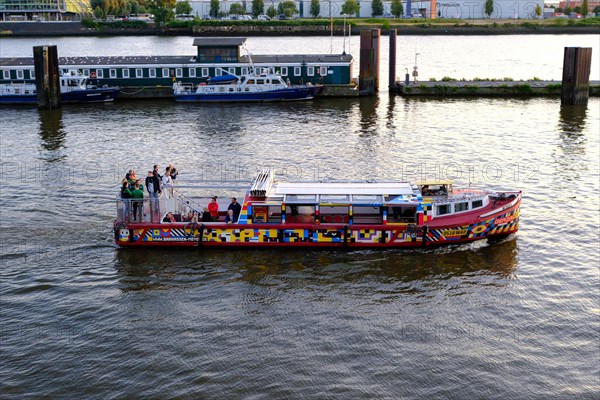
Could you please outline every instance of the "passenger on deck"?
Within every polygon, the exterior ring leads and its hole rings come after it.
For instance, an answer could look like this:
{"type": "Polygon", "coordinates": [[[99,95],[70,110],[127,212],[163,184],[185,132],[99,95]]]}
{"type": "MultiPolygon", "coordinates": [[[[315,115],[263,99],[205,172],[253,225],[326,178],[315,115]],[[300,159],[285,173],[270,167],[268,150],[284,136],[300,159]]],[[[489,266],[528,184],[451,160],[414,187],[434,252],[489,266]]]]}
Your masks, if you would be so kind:
{"type": "Polygon", "coordinates": [[[159,168],[157,164],[156,163],[153,167],[153,174],[158,177],[162,184],[162,177],[159,173],[159,168]]]}
{"type": "Polygon", "coordinates": [[[178,176],[178,172],[174,166],[172,165],[174,164],[169,164],[168,169],[170,169],[169,173],[171,178],[173,181],[176,180],[177,176],[178,176]]]}
{"type": "Polygon", "coordinates": [[[234,211],[231,209],[230,208],[227,212],[227,214],[225,217],[225,218],[224,222],[230,224],[236,222],[234,219],[234,211]]]}
{"type": "Polygon", "coordinates": [[[123,201],[125,210],[124,213],[125,220],[129,221],[131,217],[130,213],[131,211],[130,205],[132,196],[132,194],[129,188],[129,183],[127,179],[123,179],[122,183],[121,194],[121,198],[123,201]]]}
{"type": "Polygon", "coordinates": [[[217,196],[213,196],[208,206],[208,210],[212,219],[212,221],[218,221],[218,209],[219,207],[217,201],[217,196]]]}
{"type": "Polygon", "coordinates": [[[143,200],[144,196],[143,187],[141,187],[139,178],[134,184],[134,188],[131,192],[133,201],[132,200],[133,206],[133,217],[135,221],[142,222],[143,206],[143,200]]]}
{"type": "Polygon", "coordinates": [[[241,206],[238,202],[237,204],[237,200],[235,197],[231,197],[231,202],[228,208],[228,211],[231,210],[233,211],[233,221],[235,224],[238,220],[241,212],[241,206]]]}
{"type": "Polygon", "coordinates": [[[172,222],[172,223],[176,222],[176,220],[172,212],[170,212],[163,218],[163,222],[172,222]]]}
{"type": "Polygon", "coordinates": [[[146,188],[149,194],[150,199],[150,203],[152,210],[158,212],[159,208],[159,201],[158,199],[161,192],[162,192],[159,178],[152,171],[148,171],[148,175],[145,180],[146,188]]]}
{"type": "MultiPolygon", "coordinates": [[[[170,185],[174,184],[173,183],[170,173],[171,172],[170,167],[167,167],[165,173],[162,177],[162,181],[163,187],[170,185]]],[[[166,192],[165,192],[168,198],[171,198],[173,195],[173,189],[171,188],[166,188],[166,192]]]]}
{"type": "Polygon", "coordinates": [[[428,185],[424,185],[421,191],[423,196],[431,196],[432,194],[431,190],[430,190],[428,185]]]}
{"type": "Polygon", "coordinates": [[[213,218],[211,214],[208,209],[208,208],[205,207],[202,214],[202,222],[212,222],[213,220],[213,218]]]}

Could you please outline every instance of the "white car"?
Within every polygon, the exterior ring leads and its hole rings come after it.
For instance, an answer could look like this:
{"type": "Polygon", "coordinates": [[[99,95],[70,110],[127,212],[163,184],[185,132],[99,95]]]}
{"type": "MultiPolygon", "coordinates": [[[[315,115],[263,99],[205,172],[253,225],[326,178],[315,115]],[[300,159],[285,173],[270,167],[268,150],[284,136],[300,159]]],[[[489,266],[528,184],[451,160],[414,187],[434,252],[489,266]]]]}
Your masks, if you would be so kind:
{"type": "Polygon", "coordinates": [[[264,21],[268,21],[272,19],[267,15],[258,15],[257,20],[264,21]]]}

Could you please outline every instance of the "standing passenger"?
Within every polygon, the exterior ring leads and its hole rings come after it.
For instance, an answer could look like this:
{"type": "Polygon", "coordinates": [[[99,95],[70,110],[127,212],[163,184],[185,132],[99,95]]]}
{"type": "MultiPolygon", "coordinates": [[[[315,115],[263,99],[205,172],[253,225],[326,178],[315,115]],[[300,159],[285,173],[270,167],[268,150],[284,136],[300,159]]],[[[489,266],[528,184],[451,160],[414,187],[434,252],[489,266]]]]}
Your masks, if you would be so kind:
{"type": "Polygon", "coordinates": [[[237,223],[239,216],[241,212],[241,206],[238,202],[237,204],[237,199],[234,197],[231,198],[231,203],[228,208],[228,210],[232,210],[233,212],[233,223],[237,223]]]}
{"type": "Polygon", "coordinates": [[[122,184],[121,194],[121,198],[124,204],[124,208],[125,218],[126,221],[130,221],[131,217],[130,211],[131,212],[130,204],[132,196],[132,194],[129,188],[129,183],[127,179],[123,179],[122,184]]]}
{"type": "MultiPolygon", "coordinates": [[[[169,186],[173,184],[173,182],[170,174],[171,170],[170,167],[167,167],[165,173],[162,178],[162,181],[163,187],[169,186]]],[[[167,197],[170,198],[173,196],[173,189],[171,188],[167,188],[166,191],[167,197]]]]}
{"type": "Polygon", "coordinates": [[[212,219],[212,221],[218,221],[218,209],[217,196],[213,196],[215,197],[212,197],[211,201],[208,205],[208,210],[212,219]]]}
{"type": "Polygon", "coordinates": [[[133,205],[133,212],[134,220],[140,222],[142,221],[143,207],[143,201],[144,195],[143,190],[140,186],[140,182],[138,179],[135,183],[134,188],[131,193],[132,193],[133,205]]]}
{"type": "Polygon", "coordinates": [[[152,171],[148,171],[148,175],[145,180],[146,188],[149,193],[151,210],[158,212],[159,210],[159,203],[158,198],[161,191],[160,185],[160,181],[156,175],[152,171]]]}

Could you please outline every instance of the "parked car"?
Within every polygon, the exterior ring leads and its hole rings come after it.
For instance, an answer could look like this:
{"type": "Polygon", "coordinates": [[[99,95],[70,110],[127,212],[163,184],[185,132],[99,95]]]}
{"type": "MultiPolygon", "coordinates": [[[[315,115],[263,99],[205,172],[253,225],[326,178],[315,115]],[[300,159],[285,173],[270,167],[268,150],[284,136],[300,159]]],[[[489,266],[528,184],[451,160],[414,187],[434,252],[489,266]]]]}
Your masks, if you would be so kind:
{"type": "Polygon", "coordinates": [[[383,18],[393,18],[393,15],[391,13],[387,12],[383,14],[383,18]]]}
{"type": "Polygon", "coordinates": [[[279,20],[288,20],[291,19],[284,14],[279,14],[277,18],[279,20]]]}
{"type": "Polygon", "coordinates": [[[259,15],[257,16],[257,20],[264,21],[268,21],[272,19],[267,15],[262,14],[264,15],[259,15]]]}

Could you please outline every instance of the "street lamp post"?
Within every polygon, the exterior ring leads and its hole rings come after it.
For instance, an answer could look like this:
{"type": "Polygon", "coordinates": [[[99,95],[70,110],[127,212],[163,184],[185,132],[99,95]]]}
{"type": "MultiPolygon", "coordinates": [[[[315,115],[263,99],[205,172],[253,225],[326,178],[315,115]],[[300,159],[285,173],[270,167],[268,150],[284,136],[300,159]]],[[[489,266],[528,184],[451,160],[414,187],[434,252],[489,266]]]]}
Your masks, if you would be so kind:
{"type": "Polygon", "coordinates": [[[345,45],[346,29],[346,16],[348,16],[344,13],[340,15],[342,15],[344,19],[343,20],[343,55],[346,55],[345,45]]]}

